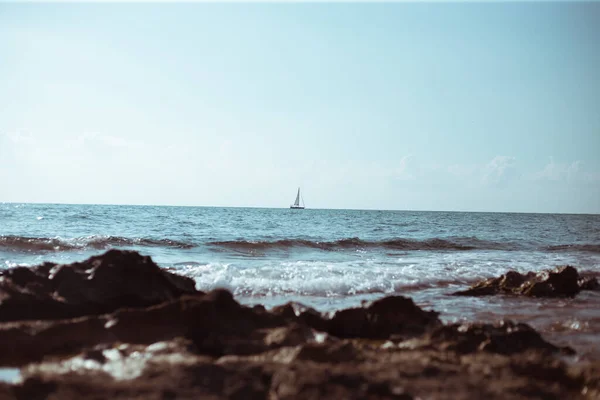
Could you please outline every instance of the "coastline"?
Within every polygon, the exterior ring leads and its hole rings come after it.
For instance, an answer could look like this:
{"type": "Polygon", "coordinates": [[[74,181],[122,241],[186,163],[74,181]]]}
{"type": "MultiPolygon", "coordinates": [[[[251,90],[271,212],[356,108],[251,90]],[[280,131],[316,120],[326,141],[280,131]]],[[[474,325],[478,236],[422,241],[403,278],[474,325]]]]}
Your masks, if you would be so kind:
{"type": "MultiPolygon", "coordinates": [[[[10,400],[39,397],[76,398],[93,394],[97,398],[259,398],[278,399],[334,397],[338,398],[461,399],[489,397],[501,399],[548,398],[600,398],[600,358],[579,356],[566,344],[552,342],[528,325],[513,321],[455,323],[443,322],[433,303],[430,311],[422,309],[407,296],[387,296],[361,306],[324,314],[295,302],[268,309],[260,305],[243,306],[228,291],[220,289],[206,293],[196,290],[193,280],[159,267],[149,258],[130,251],[113,250],[78,263],[64,265],[47,263],[31,268],[14,268],[1,271],[0,288],[0,368],[18,381],[0,383],[0,395],[10,400]]],[[[568,290],[552,294],[560,298],[580,295],[579,277],[568,269],[565,277],[548,287],[568,290]]],[[[541,275],[564,274],[559,270],[541,275]]]]}

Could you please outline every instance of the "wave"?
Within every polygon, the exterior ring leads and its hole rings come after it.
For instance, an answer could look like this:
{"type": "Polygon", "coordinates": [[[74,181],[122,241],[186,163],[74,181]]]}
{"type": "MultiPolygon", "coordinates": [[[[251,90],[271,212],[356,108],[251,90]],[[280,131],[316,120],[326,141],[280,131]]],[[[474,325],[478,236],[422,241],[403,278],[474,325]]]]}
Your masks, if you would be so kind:
{"type": "Polygon", "coordinates": [[[199,265],[181,265],[175,268],[175,272],[189,277],[195,280],[197,289],[207,291],[218,288],[228,288],[235,296],[248,297],[293,296],[329,297],[341,297],[372,294],[389,294],[431,289],[440,289],[453,286],[457,288],[470,284],[477,276],[472,270],[454,271],[432,268],[428,265],[414,265],[407,268],[397,265],[383,265],[361,260],[357,261],[327,262],[323,261],[292,261],[261,264],[251,268],[233,263],[215,262],[199,265]]]}
{"type": "Polygon", "coordinates": [[[246,252],[276,250],[285,250],[295,248],[301,248],[316,249],[328,251],[380,248],[395,250],[451,250],[464,251],[478,249],[499,249],[510,250],[513,244],[486,241],[474,238],[458,238],[454,240],[436,238],[424,240],[404,239],[400,238],[377,241],[369,241],[356,238],[347,238],[334,241],[315,241],[303,239],[284,239],[273,241],[249,241],[245,240],[229,241],[215,241],[207,243],[209,245],[236,251],[246,252]]]}
{"type": "Polygon", "coordinates": [[[35,237],[11,236],[0,236],[0,249],[29,252],[51,252],[75,250],[88,249],[95,249],[100,250],[114,247],[135,246],[160,247],[172,247],[186,249],[194,247],[192,244],[169,239],[129,238],[114,236],[93,236],[70,239],[35,237]]]}
{"type": "MultiPolygon", "coordinates": [[[[527,242],[499,242],[484,240],[472,237],[434,238],[423,240],[400,238],[370,241],[354,237],[331,241],[319,241],[304,239],[287,239],[254,241],[248,240],[216,241],[210,241],[205,244],[214,251],[231,251],[250,254],[274,251],[286,251],[296,249],[311,249],[325,251],[347,251],[377,249],[393,251],[449,251],[494,250],[511,251],[520,250],[562,252],[585,252],[600,253],[600,244],[565,244],[545,246],[540,247],[527,242]]],[[[116,247],[128,247],[132,246],[147,247],[166,247],[182,249],[194,248],[198,244],[165,238],[158,239],[150,238],[132,238],[116,236],[91,236],[67,239],[58,237],[31,237],[7,235],[0,237],[0,250],[28,252],[52,252],[89,249],[101,250],[116,247]]]]}
{"type": "Polygon", "coordinates": [[[525,250],[530,251],[571,252],[585,252],[600,253],[600,244],[566,244],[545,246],[525,241],[493,241],[480,239],[472,237],[434,238],[422,240],[398,238],[375,241],[364,240],[354,237],[331,241],[318,241],[303,239],[283,239],[271,241],[254,241],[246,240],[224,241],[213,241],[206,243],[210,246],[240,252],[263,252],[277,250],[290,250],[296,248],[314,249],[328,251],[353,250],[381,249],[407,251],[425,250],[430,251],[438,250],[443,251],[494,250],[511,251],[525,250]]]}
{"type": "Polygon", "coordinates": [[[600,253],[600,244],[562,244],[564,245],[559,245],[547,246],[542,249],[555,252],[568,251],[580,251],[596,253],[600,253]]]}

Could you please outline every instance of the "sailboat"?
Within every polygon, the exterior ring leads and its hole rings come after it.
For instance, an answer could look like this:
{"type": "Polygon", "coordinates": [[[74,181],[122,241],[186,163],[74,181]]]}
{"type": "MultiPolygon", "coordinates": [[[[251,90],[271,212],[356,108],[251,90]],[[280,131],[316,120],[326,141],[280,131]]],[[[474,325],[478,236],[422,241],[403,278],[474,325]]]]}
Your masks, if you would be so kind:
{"type": "Polygon", "coordinates": [[[300,188],[298,188],[298,190],[296,198],[294,204],[290,205],[290,208],[293,209],[303,209],[305,208],[303,199],[301,199],[300,190],[300,188]],[[302,205],[300,205],[300,200],[302,200],[302,205]]]}

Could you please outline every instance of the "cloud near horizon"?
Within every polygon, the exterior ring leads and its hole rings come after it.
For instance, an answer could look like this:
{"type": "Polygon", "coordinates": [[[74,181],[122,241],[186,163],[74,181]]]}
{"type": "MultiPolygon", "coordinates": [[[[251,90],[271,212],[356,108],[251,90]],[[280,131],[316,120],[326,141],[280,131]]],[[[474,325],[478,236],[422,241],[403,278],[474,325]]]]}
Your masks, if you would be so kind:
{"type": "MultiPolygon", "coordinates": [[[[71,136],[66,142],[22,132],[0,132],[0,175],[10,182],[14,192],[4,196],[1,201],[66,202],[149,204],[172,204],[277,206],[270,198],[287,198],[291,187],[301,186],[309,192],[305,196],[316,206],[322,206],[317,202],[333,205],[340,193],[354,199],[356,203],[340,204],[342,208],[374,208],[367,205],[374,198],[384,200],[378,208],[420,209],[403,205],[414,197],[433,196],[433,188],[444,188],[449,205],[444,209],[468,209],[474,207],[461,197],[477,198],[483,188],[496,186],[517,197],[535,189],[529,185],[540,181],[559,186],[565,182],[595,184],[600,183],[600,172],[588,170],[582,161],[556,162],[553,158],[543,167],[525,169],[518,165],[515,156],[498,155],[481,164],[466,159],[464,163],[428,163],[413,154],[400,155],[395,162],[310,160],[296,164],[279,164],[271,159],[256,159],[234,140],[222,138],[205,151],[198,151],[174,142],[162,147],[117,135],[108,135],[90,132],[71,136]],[[27,181],[19,181],[10,174],[10,170],[26,171],[27,181]],[[236,200],[228,204],[219,204],[219,197],[224,193],[236,200]],[[263,195],[249,204],[248,193],[259,193],[263,195]]],[[[431,208],[427,202],[420,201],[423,210],[431,208]]]]}
{"type": "Polygon", "coordinates": [[[485,165],[482,171],[482,182],[485,184],[501,184],[505,183],[510,179],[515,177],[514,171],[515,171],[516,158],[511,156],[498,155],[485,165]]]}
{"type": "Polygon", "coordinates": [[[541,181],[570,182],[594,181],[598,174],[591,171],[586,171],[584,162],[580,160],[576,160],[569,162],[556,162],[552,156],[549,161],[542,170],[534,172],[532,175],[532,179],[541,181]]]}

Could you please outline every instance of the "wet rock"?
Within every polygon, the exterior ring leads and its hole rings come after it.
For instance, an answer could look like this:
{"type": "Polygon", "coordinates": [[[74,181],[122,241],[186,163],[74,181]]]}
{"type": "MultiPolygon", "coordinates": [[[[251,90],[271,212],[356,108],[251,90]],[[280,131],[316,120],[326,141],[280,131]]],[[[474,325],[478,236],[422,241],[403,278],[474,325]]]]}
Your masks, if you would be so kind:
{"type": "MultiPolygon", "coordinates": [[[[478,323],[442,325],[436,312],[421,310],[409,297],[391,296],[328,316],[295,302],[268,310],[261,306],[248,307],[239,304],[227,290],[216,290],[206,294],[195,291],[190,280],[166,273],[148,259],[131,252],[112,252],[67,266],[47,264],[29,269],[13,269],[3,273],[0,282],[0,315],[7,319],[0,323],[0,365],[21,367],[22,383],[0,385],[1,399],[52,399],[109,398],[113,400],[132,399],[316,399],[333,398],[356,399],[522,399],[526,398],[583,399],[600,393],[599,367],[580,366],[575,370],[556,356],[572,352],[547,342],[531,326],[510,322],[494,325],[478,323]]],[[[573,278],[580,289],[586,285],[569,267],[541,274],[509,273],[478,287],[481,292],[526,290],[530,296],[573,293],[573,278]]]]}
{"type": "Polygon", "coordinates": [[[585,277],[578,280],[578,284],[581,290],[587,290],[600,291],[600,284],[597,278],[595,277],[585,277]]]}
{"type": "Polygon", "coordinates": [[[550,353],[574,354],[573,350],[567,347],[560,348],[544,340],[539,333],[527,324],[504,321],[495,325],[474,323],[445,325],[433,330],[422,338],[416,347],[432,347],[446,351],[451,350],[462,354],[466,354],[481,351],[506,355],[517,354],[528,351],[550,353]]]}
{"type": "Polygon", "coordinates": [[[342,342],[328,343],[327,344],[317,343],[308,344],[301,346],[295,356],[295,360],[303,360],[321,363],[332,363],[359,362],[365,360],[360,350],[351,343],[347,341],[342,342]]]}
{"type": "MultiPolygon", "coordinates": [[[[440,326],[436,315],[415,313],[416,326],[429,326],[424,335],[411,339],[420,343],[411,349],[404,346],[379,346],[380,341],[369,339],[317,339],[317,335],[324,335],[297,321],[290,322],[281,316],[238,304],[227,291],[219,290],[205,295],[185,296],[173,301],[144,309],[122,309],[110,315],[84,317],[72,320],[6,323],[0,326],[29,327],[20,333],[39,340],[17,345],[15,357],[29,346],[49,357],[22,368],[23,383],[1,388],[7,399],[57,398],[64,399],[92,398],[131,399],[197,398],[220,399],[314,399],[333,398],[356,399],[470,399],[577,398],[585,386],[592,393],[597,383],[588,369],[573,374],[557,359],[547,358],[561,349],[545,341],[530,326],[508,322],[498,325],[480,324],[440,326]],[[61,345],[68,346],[73,354],[60,356],[61,345]],[[50,342],[54,347],[42,348],[50,342]],[[544,377],[545,370],[552,378],[544,377]]],[[[394,299],[368,305],[362,309],[380,317],[385,316],[392,306],[404,311],[410,304],[404,299],[394,299]]],[[[0,337],[0,359],[9,346],[4,337],[0,337]]],[[[396,316],[391,326],[404,327],[403,318],[396,316]]]]}
{"type": "Polygon", "coordinates": [[[357,370],[353,371],[341,368],[335,369],[315,368],[305,369],[298,367],[292,367],[278,371],[274,376],[272,382],[272,398],[284,400],[290,399],[381,399],[414,400],[413,396],[405,391],[403,387],[389,382],[380,382],[369,377],[357,370]]]}
{"type": "Polygon", "coordinates": [[[288,303],[273,308],[271,312],[284,318],[288,321],[296,321],[311,327],[316,330],[323,331],[327,331],[327,321],[319,312],[312,308],[297,302],[288,302],[288,303]]]}
{"type": "Polygon", "coordinates": [[[573,297],[581,291],[578,282],[579,276],[577,271],[574,267],[568,266],[563,266],[551,271],[544,271],[536,275],[534,279],[529,280],[519,287],[519,292],[527,296],[540,297],[573,297]]]}
{"type": "Polygon", "coordinates": [[[13,386],[12,391],[13,396],[6,399],[56,399],[73,400],[85,398],[102,399],[244,399],[266,399],[270,384],[270,375],[266,374],[261,366],[252,364],[238,365],[217,365],[209,358],[193,355],[176,343],[164,342],[145,347],[135,346],[122,346],[103,350],[107,355],[107,362],[99,363],[78,356],[60,361],[51,361],[28,367],[24,370],[23,383],[13,386]]]}
{"type": "Polygon", "coordinates": [[[57,300],[50,291],[36,289],[37,283],[32,283],[23,287],[15,284],[5,277],[0,277],[0,322],[24,320],[55,319],[68,318],[76,316],[73,307],[63,301],[57,300]]]}
{"type": "Polygon", "coordinates": [[[580,280],[577,270],[571,266],[562,266],[552,270],[543,271],[538,273],[530,272],[526,274],[521,274],[515,271],[510,271],[500,277],[487,279],[476,284],[466,290],[453,293],[453,295],[464,296],[483,296],[500,294],[519,295],[534,297],[573,297],[578,294],[581,290],[588,290],[588,287],[593,287],[593,282],[580,280]]]}
{"type": "Polygon", "coordinates": [[[440,324],[436,312],[420,310],[410,299],[398,296],[379,300],[360,308],[343,310],[335,314],[331,320],[324,320],[317,314],[311,314],[311,319],[288,315],[291,306],[270,313],[263,309],[247,307],[239,304],[227,290],[216,290],[207,294],[185,295],[175,300],[146,308],[122,308],[111,314],[56,321],[25,321],[8,324],[0,324],[0,365],[19,365],[26,362],[37,361],[47,355],[68,355],[90,346],[119,342],[138,344],[147,344],[179,337],[190,338],[199,353],[218,357],[228,354],[255,354],[274,347],[294,346],[324,338],[325,333],[319,333],[307,321],[318,321],[313,325],[326,327],[326,332],[335,337],[386,338],[391,335],[414,336],[440,324]]]}
{"type": "Polygon", "coordinates": [[[409,337],[419,335],[432,328],[441,324],[436,311],[425,311],[415,305],[412,299],[401,296],[391,296],[376,301],[361,308],[352,308],[336,312],[328,323],[327,330],[330,334],[342,338],[360,338],[385,339],[393,335],[404,335],[409,337]]]}
{"type": "Polygon", "coordinates": [[[184,294],[196,293],[195,284],[192,279],[176,275],[161,269],[150,258],[131,251],[111,250],[99,256],[92,257],[84,261],[65,265],[46,263],[36,267],[29,268],[19,267],[0,272],[0,321],[63,319],[81,316],[108,313],[123,307],[145,307],[175,299],[184,294]]]}
{"type": "Polygon", "coordinates": [[[138,344],[148,344],[177,337],[186,337],[193,341],[199,353],[217,356],[228,354],[250,354],[263,351],[269,347],[264,341],[266,329],[285,325],[285,320],[277,315],[243,306],[236,302],[230,293],[224,290],[216,290],[207,294],[186,295],[172,301],[146,308],[120,309],[111,314],[84,317],[55,321],[24,321],[0,324],[0,365],[20,365],[26,362],[37,361],[47,355],[68,355],[94,345],[120,342],[138,344]]]}
{"type": "Polygon", "coordinates": [[[0,388],[0,392],[8,399],[58,398],[63,399],[95,398],[128,399],[202,398],[211,399],[321,399],[335,398],[352,399],[432,399],[449,400],[483,398],[494,400],[538,398],[567,399],[584,399],[586,394],[597,394],[598,368],[580,367],[574,370],[558,359],[540,354],[518,354],[506,356],[480,351],[470,354],[457,356],[437,350],[357,350],[349,341],[337,342],[330,346],[306,345],[295,351],[295,357],[281,362],[252,356],[228,357],[216,360],[190,351],[191,344],[184,340],[174,340],[145,346],[127,345],[101,347],[93,350],[103,354],[99,362],[97,354],[90,357],[88,352],[62,360],[55,359],[28,366],[22,370],[23,383],[0,388]]]}
{"type": "MultiPolygon", "coordinates": [[[[264,343],[271,348],[275,348],[287,346],[295,346],[318,340],[318,333],[306,326],[293,323],[292,324],[285,326],[272,329],[265,335],[264,343]]],[[[326,335],[321,334],[324,340],[326,335]]]]}

